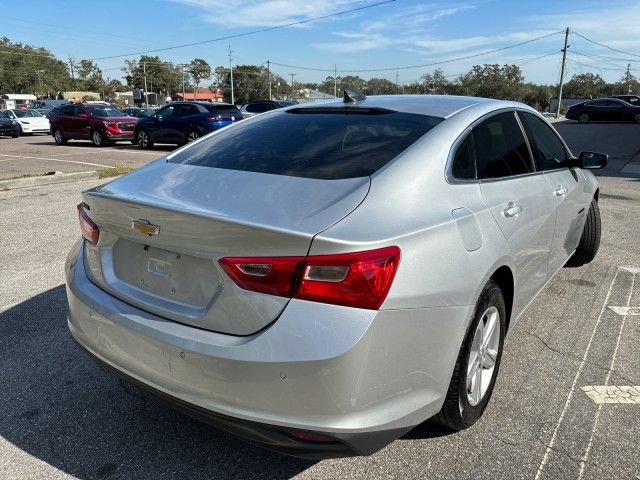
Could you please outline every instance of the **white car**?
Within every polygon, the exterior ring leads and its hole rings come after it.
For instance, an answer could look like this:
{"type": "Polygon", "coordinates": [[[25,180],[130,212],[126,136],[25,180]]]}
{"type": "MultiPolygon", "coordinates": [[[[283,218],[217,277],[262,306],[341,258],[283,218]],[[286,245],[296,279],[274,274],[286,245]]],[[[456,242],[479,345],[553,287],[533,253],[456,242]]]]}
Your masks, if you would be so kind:
{"type": "Polygon", "coordinates": [[[48,118],[42,115],[41,113],[34,109],[28,109],[24,110],[20,109],[7,110],[9,117],[17,122],[20,129],[21,135],[37,133],[49,133],[50,129],[50,124],[48,118]]]}

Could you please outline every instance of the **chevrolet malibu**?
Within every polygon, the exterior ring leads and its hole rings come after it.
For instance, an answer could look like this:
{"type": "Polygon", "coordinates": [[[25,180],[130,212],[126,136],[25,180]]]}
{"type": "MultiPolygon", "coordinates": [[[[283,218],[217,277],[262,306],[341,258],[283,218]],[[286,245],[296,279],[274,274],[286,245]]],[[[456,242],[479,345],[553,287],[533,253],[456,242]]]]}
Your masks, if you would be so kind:
{"type": "Polygon", "coordinates": [[[599,188],[591,169],[606,165],[606,155],[590,152],[574,157],[559,135],[536,111],[519,103],[476,98],[437,96],[369,96],[347,91],[343,100],[293,106],[260,115],[202,138],[126,176],[85,192],[78,208],[82,236],[65,262],[70,330],[75,341],[103,366],[179,408],[245,440],[286,453],[311,458],[371,454],[430,417],[454,430],[468,428],[480,418],[490,399],[500,364],[505,336],[535,297],[564,265],[580,266],[593,260],[600,242],[599,188]]]}

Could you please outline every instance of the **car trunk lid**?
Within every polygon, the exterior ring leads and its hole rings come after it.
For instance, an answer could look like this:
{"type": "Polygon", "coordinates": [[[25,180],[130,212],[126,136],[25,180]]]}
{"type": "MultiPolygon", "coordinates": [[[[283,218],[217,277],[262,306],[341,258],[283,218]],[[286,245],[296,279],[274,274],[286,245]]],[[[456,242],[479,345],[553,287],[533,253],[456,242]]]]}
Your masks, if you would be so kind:
{"type": "Polygon", "coordinates": [[[87,270],[93,281],[118,298],[166,318],[210,330],[237,335],[248,335],[264,327],[276,319],[288,302],[287,298],[243,290],[231,280],[218,263],[219,258],[233,256],[303,256],[307,254],[313,236],[346,216],[362,202],[369,188],[369,177],[334,180],[323,180],[168,163],[160,160],[126,176],[84,193],[84,199],[90,218],[100,227],[100,239],[96,246],[86,242],[85,255],[87,270]]]}

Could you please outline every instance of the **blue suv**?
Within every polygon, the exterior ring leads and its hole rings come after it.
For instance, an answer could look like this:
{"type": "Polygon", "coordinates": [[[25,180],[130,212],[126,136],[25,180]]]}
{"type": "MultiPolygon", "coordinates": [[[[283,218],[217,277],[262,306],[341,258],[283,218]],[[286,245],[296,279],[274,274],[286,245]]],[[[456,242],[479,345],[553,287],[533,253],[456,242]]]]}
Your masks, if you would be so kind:
{"type": "Polygon", "coordinates": [[[140,118],[135,126],[134,141],[141,149],[151,149],[155,143],[182,144],[193,141],[206,134],[243,119],[243,117],[238,108],[233,105],[224,103],[198,102],[174,102],[160,109],[148,117],[140,118]]]}

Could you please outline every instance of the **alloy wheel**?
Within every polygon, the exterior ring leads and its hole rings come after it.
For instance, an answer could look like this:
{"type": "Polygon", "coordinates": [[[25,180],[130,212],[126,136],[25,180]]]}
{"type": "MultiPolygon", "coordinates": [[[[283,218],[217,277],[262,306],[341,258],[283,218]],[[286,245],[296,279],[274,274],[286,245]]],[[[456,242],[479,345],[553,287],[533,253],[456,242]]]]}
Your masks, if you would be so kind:
{"type": "Polygon", "coordinates": [[[94,145],[99,146],[101,146],[103,142],[102,136],[100,132],[97,130],[93,132],[92,137],[92,138],[94,145]]]}
{"type": "Polygon", "coordinates": [[[500,341],[500,330],[501,326],[499,310],[494,306],[490,306],[483,314],[478,323],[472,342],[467,363],[467,375],[466,379],[467,393],[467,400],[471,406],[476,406],[482,401],[491,383],[495,370],[496,360],[497,360],[500,341]]]}
{"type": "Polygon", "coordinates": [[[138,145],[142,148],[146,148],[148,145],[148,137],[145,131],[143,130],[138,133],[138,145]]]}
{"type": "Polygon", "coordinates": [[[197,140],[200,136],[197,131],[190,131],[187,136],[187,141],[190,142],[197,140]]]}
{"type": "Polygon", "coordinates": [[[58,142],[58,144],[62,143],[63,139],[62,132],[58,129],[57,128],[54,132],[54,138],[57,144],[58,142]]]}

